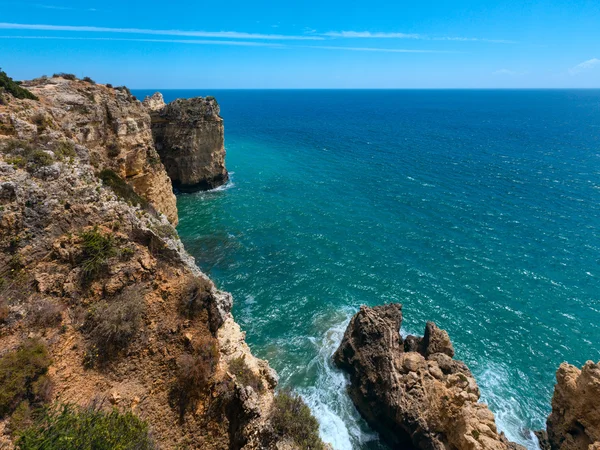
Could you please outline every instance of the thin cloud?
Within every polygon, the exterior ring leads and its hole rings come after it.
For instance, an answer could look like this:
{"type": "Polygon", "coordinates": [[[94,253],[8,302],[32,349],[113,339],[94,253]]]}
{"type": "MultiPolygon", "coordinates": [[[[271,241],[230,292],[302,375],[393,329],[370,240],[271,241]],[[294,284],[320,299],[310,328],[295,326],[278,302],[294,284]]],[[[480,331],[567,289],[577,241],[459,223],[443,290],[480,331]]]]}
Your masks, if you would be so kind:
{"type": "Polygon", "coordinates": [[[1,35],[0,39],[60,40],[77,41],[106,41],[129,42],[156,43],[189,44],[187,45],[222,45],[277,48],[282,49],[301,48],[331,50],[392,53],[456,53],[458,52],[429,50],[409,49],[398,49],[367,47],[320,46],[294,45],[283,44],[267,42],[243,41],[209,40],[162,39],[128,38],[104,37],[75,37],[53,36],[23,36],[1,35]]]}
{"type": "Polygon", "coordinates": [[[576,75],[582,72],[592,69],[597,66],[600,65],[600,59],[594,58],[591,59],[583,62],[575,66],[570,69],[569,70],[570,75],[576,75]]]}
{"type": "Polygon", "coordinates": [[[395,49],[385,48],[363,47],[354,47],[332,46],[303,46],[303,48],[323,49],[330,50],[360,51],[361,52],[373,52],[396,53],[456,53],[458,52],[446,51],[429,50],[413,49],[395,49]]]}
{"type": "Polygon", "coordinates": [[[39,4],[34,4],[31,6],[38,8],[46,9],[61,10],[69,10],[73,11],[77,10],[82,11],[90,11],[94,12],[98,10],[95,8],[77,8],[62,6],[57,5],[39,4]]]}
{"type": "Polygon", "coordinates": [[[332,31],[321,34],[322,36],[338,38],[372,38],[395,39],[424,39],[421,35],[416,34],[396,33],[371,32],[365,31],[361,32],[355,31],[341,31],[339,32],[332,31]]]}
{"type": "Polygon", "coordinates": [[[496,43],[501,44],[517,44],[517,41],[509,40],[497,39],[477,38],[455,37],[435,37],[431,40],[443,41],[447,41],[478,42],[496,43]]]}
{"type": "Polygon", "coordinates": [[[101,38],[71,37],[49,36],[8,36],[0,36],[0,39],[21,39],[44,40],[58,40],[81,41],[107,41],[130,42],[159,43],[170,43],[194,45],[224,45],[239,46],[260,47],[283,48],[288,47],[284,44],[247,41],[232,41],[210,40],[189,40],[167,39],[154,39],[132,38],[115,38],[109,37],[101,38]]]}
{"type": "Polygon", "coordinates": [[[71,26],[32,24],[0,23],[0,29],[47,31],[86,32],[93,32],[131,34],[164,35],[169,36],[203,37],[208,38],[248,39],[269,40],[323,40],[323,37],[313,36],[300,36],[273,34],[260,34],[230,31],[221,31],[217,32],[199,31],[169,30],[144,29],[132,28],[116,28],[85,26],[71,26]]]}
{"type": "Polygon", "coordinates": [[[496,39],[458,37],[431,37],[426,35],[420,34],[394,32],[390,33],[380,32],[358,31],[329,31],[329,32],[318,34],[321,36],[333,38],[343,38],[372,39],[376,38],[383,39],[412,39],[423,40],[446,41],[472,41],[507,44],[516,44],[517,41],[496,39]]]}

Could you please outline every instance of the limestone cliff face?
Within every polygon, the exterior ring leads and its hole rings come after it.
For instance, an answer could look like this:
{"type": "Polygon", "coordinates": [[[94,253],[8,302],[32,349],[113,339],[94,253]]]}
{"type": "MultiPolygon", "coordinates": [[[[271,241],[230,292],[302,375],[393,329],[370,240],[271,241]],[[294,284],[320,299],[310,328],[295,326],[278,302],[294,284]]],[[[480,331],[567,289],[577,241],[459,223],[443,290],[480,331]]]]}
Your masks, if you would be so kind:
{"type": "Polygon", "coordinates": [[[350,374],[349,393],[360,413],[393,449],[415,448],[425,450],[475,450],[492,449],[497,450],[522,449],[522,447],[510,442],[497,430],[493,414],[485,404],[478,403],[480,394],[476,381],[465,364],[453,359],[454,351],[447,333],[429,322],[423,338],[410,336],[403,340],[399,332],[402,321],[401,304],[390,304],[372,308],[364,307],[352,318],[339,348],[334,355],[335,363],[350,374]]]}
{"type": "MultiPolygon", "coordinates": [[[[58,78],[26,83],[42,101],[11,99],[0,107],[0,358],[29,339],[37,339],[47,347],[52,360],[48,373],[53,388],[47,394],[50,404],[72,403],[86,405],[92,401],[125,411],[131,410],[148,422],[161,449],[261,449],[278,447],[280,438],[273,434],[270,418],[277,376],[267,363],[254,357],[245,342],[245,336],[231,314],[232,296],[219,290],[198,268],[183,246],[174,227],[176,212],[170,181],[151,145],[149,115],[126,91],[58,78]],[[127,339],[114,355],[98,350],[101,341],[94,340],[94,330],[111,316],[110,310],[135,298],[135,320],[127,323],[127,339]],[[205,384],[188,386],[188,370],[201,364],[205,357],[205,384]],[[97,177],[99,169],[114,168],[108,185],[97,177]],[[138,203],[130,185],[152,204],[138,203]],[[214,343],[217,354],[206,353],[214,343]]],[[[11,412],[0,418],[0,447],[12,449],[11,412]]],[[[125,318],[115,314],[113,326],[118,330],[125,318]]]]}
{"type": "Polygon", "coordinates": [[[33,104],[24,100],[14,100],[8,105],[0,108],[0,122],[4,131],[4,135],[32,142],[64,142],[85,147],[88,151],[87,161],[98,169],[111,168],[131,184],[137,193],[152,203],[158,211],[164,213],[173,224],[177,223],[176,199],[169,179],[155,150],[151,132],[149,115],[141,103],[132,96],[127,89],[115,89],[76,80],[68,80],[59,77],[32,81],[23,84],[41,100],[33,104]]]}
{"type": "Polygon", "coordinates": [[[156,94],[143,101],[152,116],[152,131],[157,151],[174,186],[182,192],[191,192],[212,189],[228,182],[228,173],[225,167],[224,128],[218,104],[214,98],[179,99],[165,106],[161,94],[156,94]]]}
{"type": "Polygon", "coordinates": [[[600,450],[600,362],[596,364],[589,360],[581,369],[569,364],[563,363],[558,370],[556,376],[557,381],[552,401],[552,411],[547,421],[547,433],[550,446],[552,450],[600,450]]]}

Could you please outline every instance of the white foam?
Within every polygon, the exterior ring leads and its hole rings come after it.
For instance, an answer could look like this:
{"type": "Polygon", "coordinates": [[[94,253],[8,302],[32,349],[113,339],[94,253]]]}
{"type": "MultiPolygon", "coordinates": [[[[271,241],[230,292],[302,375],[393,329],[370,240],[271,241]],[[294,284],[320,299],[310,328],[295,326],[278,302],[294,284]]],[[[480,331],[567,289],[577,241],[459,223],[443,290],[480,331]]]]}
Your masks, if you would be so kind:
{"type": "Polygon", "coordinates": [[[335,450],[351,450],[361,444],[378,438],[376,434],[363,431],[360,425],[361,419],[346,391],[348,382],[345,375],[332,364],[332,356],[340,343],[348,323],[354,311],[348,311],[344,320],[332,326],[325,334],[322,340],[314,339],[313,343],[319,350],[318,356],[310,363],[315,365],[317,370],[317,379],[315,385],[299,390],[320,424],[320,434],[323,441],[332,445],[335,450]]]}
{"type": "Polygon", "coordinates": [[[531,405],[522,405],[520,401],[516,397],[518,394],[511,385],[508,371],[502,365],[489,363],[480,374],[476,374],[476,378],[481,391],[481,401],[488,404],[495,415],[496,423],[499,431],[504,432],[506,436],[509,440],[525,446],[528,450],[540,450],[539,442],[532,430],[526,429],[523,425],[526,420],[527,410],[531,413],[531,405]]]}

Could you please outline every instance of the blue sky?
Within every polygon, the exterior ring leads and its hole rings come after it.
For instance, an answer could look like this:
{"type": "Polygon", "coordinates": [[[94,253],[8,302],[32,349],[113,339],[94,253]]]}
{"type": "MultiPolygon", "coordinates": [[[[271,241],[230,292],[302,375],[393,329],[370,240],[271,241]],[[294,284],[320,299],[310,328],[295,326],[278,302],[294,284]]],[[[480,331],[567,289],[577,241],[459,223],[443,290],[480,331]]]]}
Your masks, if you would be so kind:
{"type": "Polygon", "coordinates": [[[600,87],[600,0],[549,0],[491,1],[487,0],[423,1],[305,0],[301,1],[229,0],[210,1],[96,0],[0,0],[0,66],[14,78],[25,79],[61,71],[92,77],[98,81],[139,88],[423,88],[600,87]]]}

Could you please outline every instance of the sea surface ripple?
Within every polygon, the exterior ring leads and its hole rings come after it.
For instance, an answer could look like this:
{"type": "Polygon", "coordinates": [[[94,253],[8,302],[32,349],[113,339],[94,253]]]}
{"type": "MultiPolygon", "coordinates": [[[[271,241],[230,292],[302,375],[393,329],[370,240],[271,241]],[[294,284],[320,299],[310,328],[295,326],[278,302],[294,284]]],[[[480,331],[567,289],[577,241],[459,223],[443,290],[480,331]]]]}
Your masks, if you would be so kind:
{"type": "MultiPolygon", "coordinates": [[[[600,220],[600,91],[596,90],[443,91],[164,91],[166,99],[212,94],[219,100],[226,126],[227,166],[233,172],[231,185],[216,191],[179,196],[180,234],[189,252],[221,288],[234,293],[234,315],[246,331],[248,341],[257,356],[268,359],[281,376],[282,384],[299,390],[320,420],[322,437],[337,449],[387,449],[360,419],[345,391],[346,377],[332,366],[331,357],[352,314],[361,306],[400,301],[404,306],[403,332],[422,334],[426,320],[432,320],[450,333],[458,357],[470,366],[501,428],[512,440],[536,449],[530,430],[543,428],[550,406],[555,371],[563,360],[580,366],[587,360],[600,360],[599,240],[600,220]]],[[[153,92],[135,92],[139,97],[153,92]]]]}

